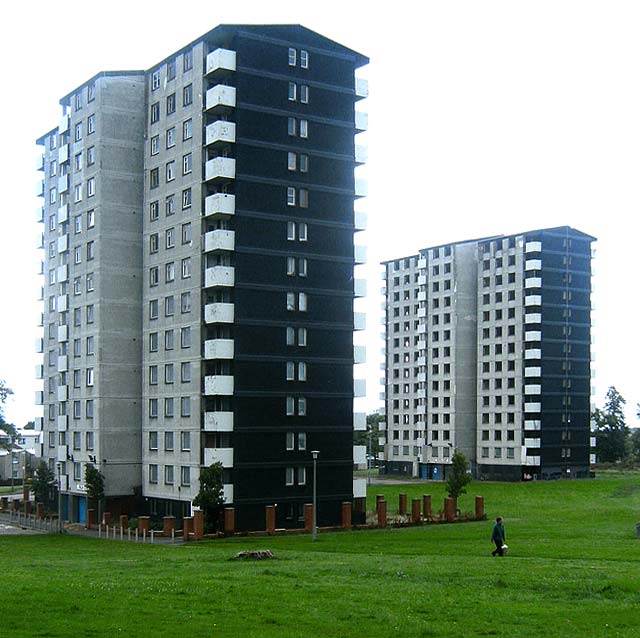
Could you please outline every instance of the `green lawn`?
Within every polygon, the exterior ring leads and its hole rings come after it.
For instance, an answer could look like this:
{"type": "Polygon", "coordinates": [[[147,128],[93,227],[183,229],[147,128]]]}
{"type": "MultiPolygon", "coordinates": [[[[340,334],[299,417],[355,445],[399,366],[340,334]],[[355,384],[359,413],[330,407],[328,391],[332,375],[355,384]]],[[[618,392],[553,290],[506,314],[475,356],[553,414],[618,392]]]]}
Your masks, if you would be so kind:
{"type": "MultiPolygon", "coordinates": [[[[0,537],[1,582],[0,607],[0,635],[13,637],[64,636],[156,636],[241,637],[448,636],[561,637],[640,636],[640,539],[635,539],[635,525],[640,519],[640,476],[583,481],[518,484],[473,483],[458,507],[471,512],[475,493],[485,495],[487,516],[504,515],[510,554],[502,559],[490,557],[491,521],[409,528],[320,534],[315,544],[306,536],[222,540],[174,547],[139,545],[74,537],[0,537]],[[228,561],[238,550],[271,548],[279,559],[252,563],[228,561]]],[[[370,501],[379,493],[387,495],[391,512],[397,508],[397,493],[406,492],[411,499],[431,492],[436,510],[442,507],[443,487],[435,484],[400,486],[370,486],[370,501]]]]}

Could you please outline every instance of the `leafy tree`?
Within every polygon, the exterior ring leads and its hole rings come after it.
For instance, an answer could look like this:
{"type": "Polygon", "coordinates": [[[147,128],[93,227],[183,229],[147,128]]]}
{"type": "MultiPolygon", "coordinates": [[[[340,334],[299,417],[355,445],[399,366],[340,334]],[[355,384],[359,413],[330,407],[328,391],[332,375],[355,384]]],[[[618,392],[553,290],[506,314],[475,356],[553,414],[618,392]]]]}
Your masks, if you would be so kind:
{"type": "Polygon", "coordinates": [[[630,439],[631,445],[631,455],[634,461],[640,461],[640,428],[635,428],[631,433],[630,439]]]}
{"type": "Polygon", "coordinates": [[[25,430],[35,430],[35,423],[34,421],[30,421],[26,423],[23,428],[25,430]]]}
{"type": "Polygon", "coordinates": [[[45,507],[49,508],[54,501],[54,497],[56,486],[56,481],[55,476],[48,466],[46,462],[41,461],[36,468],[34,475],[31,481],[31,488],[36,502],[44,503],[45,507]]]}
{"type": "Polygon", "coordinates": [[[378,454],[380,450],[379,439],[379,426],[385,419],[384,415],[375,412],[367,415],[366,420],[366,431],[360,431],[354,432],[354,445],[364,445],[367,449],[367,454],[371,454],[374,458],[378,458],[378,454]]]}
{"type": "Polygon", "coordinates": [[[466,485],[471,482],[472,477],[467,470],[467,460],[464,454],[457,450],[453,453],[451,469],[449,476],[446,482],[446,487],[449,497],[456,499],[462,494],[466,493],[466,485]]]}
{"type": "Polygon", "coordinates": [[[5,421],[2,407],[9,395],[13,394],[13,391],[7,387],[4,381],[0,379],[0,448],[7,450],[13,450],[18,436],[15,426],[5,421]]]}
{"type": "Polygon", "coordinates": [[[200,475],[200,490],[193,501],[194,505],[201,508],[204,512],[205,524],[207,531],[211,532],[217,529],[222,509],[224,504],[223,485],[223,466],[219,461],[202,469],[200,475]]]}
{"type": "Polygon", "coordinates": [[[98,505],[98,520],[100,520],[100,510],[105,497],[105,484],[104,475],[93,465],[89,463],[85,468],[85,476],[84,478],[88,499],[95,501],[98,505]]]}
{"type": "Polygon", "coordinates": [[[616,462],[622,460],[626,455],[628,450],[630,431],[625,421],[624,408],[626,401],[613,385],[607,391],[604,409],[596,408],[592,414],[596,430],[596,450],[598,461],[603,462],[616,462]]]}

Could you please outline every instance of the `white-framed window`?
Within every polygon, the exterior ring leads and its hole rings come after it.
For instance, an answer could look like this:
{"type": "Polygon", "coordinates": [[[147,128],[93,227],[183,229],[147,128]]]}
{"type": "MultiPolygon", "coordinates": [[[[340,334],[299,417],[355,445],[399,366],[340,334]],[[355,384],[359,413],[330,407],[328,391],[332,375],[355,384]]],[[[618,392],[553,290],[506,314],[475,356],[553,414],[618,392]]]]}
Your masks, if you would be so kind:
{"type": "Polygon", "coordinates": [[[191,380],[191,371],[190,362],[181,362],[181,383],[189,383],[191,380]]]}
{"type": "Polygon", "coordinates": [[[175,136],[175,127],[170,127],[166,132],[166,147],[167,149],[171,148],[176,145],[175,136]]]}
{"type": "Polygon", "coordinates": [[[149,374],[149,384],[152,385],[157,385],[158,383],[158,370],[157,365],[150,365],[148,370],[149,374]]]}
{"type": "Polygon", "coordinates": [[[192,203],[192,192],[191,188],[187,188],[182,191],[182,210],[186,209],[190,207],[192,203]]]}
{"type": "Polygon", "coordinates": [[[159,282],[159,270],[158,266],[152,266],[149,270],[149,285],[152,287],[157,286],[159,282]]]}
{"type": "Polygon", "coordinates": [[[96,184],[95,177],[92,177],[88,179],[87,184],[87,196],[92,198],[95,194],[96,190],[96,184]]]}
{"type": "Polygon", "coordinates": [[[190,327],[184,327],[180,329],[181,333],[181,348],[185,349],[190,348],[191,344],[191,331],[190,327]]]}
{"type": "Polygon", "coordinates": [[[152,73],[151,84],[151,90],[154,91],[160,88],[160,72],[161,71],[157,70],[152,73]]]}
{"type": "Polygon", "coordinates": [[[295,152],[288,152],[287,157],[287,167],[289,171],[296,171],[297,169],[297,156],[295,152]]]}
{"type": "Polygon", "coordinates": [[[156,332],[151,332],[149,335],[149,352],[157,352],[158,350],[158,333],[156,332]]]}
{"type": "Polygon", "coordinates": [[[86,386],[89,387],[93,387],[94,383],[94,368],[90,367],[86,369],[86,386]]]}
{"type": "Polygon", "coordinates": [[[193,154],[189,153],[183,156],[183,176],[192,172],[192,155],[193,154]]]}
{"type": "Polygon", "coordinates": [[[94,273],[92,272],[86,274],[86,291],[91,293],[94,289],[94,273]]]}
{"type": "Polygon", "coordinates": [[[300,102],[304,104],[308,104],[309,102],[309,89],[308,85],[300,85],[300,102]]]}
{"type": "Polygon", "coordinates": [[[56,174],[57,170],[57,164],[56,160],[51,160],[49,166],[49,176],[53,178],[56,174]]]}
{"type": "Polygon", "coordinates": [[[166,163],[166,180],[167,182],[171,181],[175,179],[175,160],[172,160],[166,163]]]}
{"type": "Polygon", "coordinates": [[[191,311],[191,292],[185,292],[181,294],[181,313],[185,314],[191,311]]]}
{"type": "Polygon", "coordinates": [[[86,432],[85,435],[85,446],[87,451],[93,451],[94,449],[94,433],[92,432],[86,432]]]}
{"type": "Polygon", "coordinates": [[[181,486],[190,486],[191,482],[190,477],[190,467],[188,466],[182,466],[181,469],[181,486]]]}
{"type": "Polygon", "coordinates": [[[167,283],[171,282],[175,280],[175,262],[169,262],[165,264],[165,282],[167,283]]]}
{"type": "Polygon", "coordinates": [[[174,466],[172,465],[165,465],[164,468],[164,483],[167,485],[173,485],[174,481],[174,466]]]}
{"type": "Polygon", "coordinates": [[[191,417],[191,404],[190,397],[181,397],[181,417],[191,417]]]}
{"type": "Polygon", "coordinates": [[[159,152],[159,135],[155,135],[151,137],[150,142],[150,152],[151,156],[157,155],[159,152]]]}
{"type": "Polygon", "coordinates": [[[300,119],[299,122],[299,137],[304,138],[308,138],[308,120],[304,119],[300,119]]]}
{"type": "Polygon", "coordinates": [[[95,225],[95,211],[96,210],[92,209],[88,211],[87,212],[87,228],[93,228],[95,225]]]}
{"type": "Polygon", "coordinates": [[[75,126],[74,133],[74,141],[78,141],[82,140],[83,129],[82,122],[78,122],[75,126]]]}
{"type": "Polygon", "coordinates": [[[55,187],[51,187],[49,193],[49,203],[52,205],[56,203],[57,199],[57,191],[55,187]]]}
{"type": "Polygon", "coordinates": [[[158,449],[158,432],[156,431],[150,431],[148,434],[148,449],[151,451],[157,451],[158,449]]]}
{"type": "Polygon", "coordinates": [[[169,364],[165,364],[165,378],[164,380],[165,384],[173,384],[174,380],[174,367],[173,363],[167,363],[169,364]]]}
{"type": "Polygon", "coordinates": [[[192,258],[188,257],[187,258],[183,258],[181,262],[182,270],[182,277],[183,279],[191,277],[191,259],[192,258]]]}
{"type": "Polygon", "coordinates": [[[288,100],[291,101],[296,101],[297,99],[297,86],[295,82],[289,82],[288,87],[288,100]]]}
{"type": "Polygon", "coordinates": [[[74,186],[74,202],[76,203],[81,201],[82,199],[82,192],[83,194],[82,184],[77,184],[75,185],[74,186]]]}
{"type": "Polygon", "coordinates": [[[90,419],[94,417],[94,403],[93,399],[87,399],[86,401],[85,408],[86,418],[90,419]]]}
{"type": "Polygon", "coordinates": [[[304,69],[308,69],[309,67],[309,56],[308,51],[304,50],[300,50],[300,67],[304,69]]]}
{"type": "MultiPolygon", "coordinates": [[[[165,398],[164,403],[164,416],[167,418],[174,418],[174,399],[170,397],[169,398],[165,398]]],[[[167,434],[171,435],[172,447],[173,445],[173,435],[172,433],[165,433],[165,441],[167,434]]]]}
{"type": "Polygon", "coordinates": [[[164,346],[166,351],[170,351],[174,349],[174,329],[167,329],[164,334],[164,346]]]}
{"type": "Polygon", "coordinates": [[[192,119],[188,119],[183,122],[183,141],[185,141],[192,138],[193,133],[192,130],[192,119]]]}
{"type": "Polygon", "coordinates": [[[157,418],[158,414],[158,399],[156,398],[153,398],[149,399],[149,417],[152,418],[157,418]]]}
{"type": "Polygon", "coordinates": [[[158,468],[157,464],[150,464],[148,468],[148,479],[150,484],[157,484],[158,480],[158,468]]]}
{"type": "Polygon", "coordinates": [[[291,66],[296,66],[297,62],[297,52],[295,48],[288,48],[288,65],[291,66]]]}
{"type": "Polygon", "coordinates": [[[295,206],[296,204],[296,189],[293,187],[287,187],[287,205],[290,206],[295,206]]]}
{"type": "Polygon", "coordinates": [[[165,230],[165,248],[170,249],[174,247],[175,243],[175,231],[174,227],[172,227],[165,230]]]}
{"type": "Polygon", "coordinates": [[[95,337],[92,335],[90,335],[86,337],[86,353],[87,355],[91,355],[95,354],[95,337]]]}
{"type": "Polygon", "coordinates": [[[190,451],[191,449],[190,432],[186,431],[182,431],[180,434],[180,445],[181,451],[190,451]]]}
{"type": "Polygon", "coordinates": [[[87,134],[93,134],[95,131],[95,114],[92,114],[88,116],[87,121],[87,134]]]}

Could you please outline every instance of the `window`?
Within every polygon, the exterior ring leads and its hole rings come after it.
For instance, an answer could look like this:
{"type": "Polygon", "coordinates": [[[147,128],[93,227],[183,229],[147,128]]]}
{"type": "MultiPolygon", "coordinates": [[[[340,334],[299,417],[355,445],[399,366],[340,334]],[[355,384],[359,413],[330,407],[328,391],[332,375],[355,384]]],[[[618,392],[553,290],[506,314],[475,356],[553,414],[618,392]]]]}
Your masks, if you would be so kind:
{"type": "Polygon", "coordinates": [[[157,398],[151,398],[153,399],[149,399],[149,417],[152,418],[157,418],[158,414],[158,402],[157,398]]]}
{"type": "Polygon", "coordinates": [[[86,369],[86,386],[89,387],[93,387],[94,383],[94,369],[90,367],[86,369]]]}
{"type": "Polygon", "coordinates": [[[181,469],[181,485],[184,486],[190,486],[190,467],[186,466],[182,466],[181,469]]]}
{"type": "Polygon", "coordinates": [[[82,199],[82,192],[83,194],[82,184],[78,184],[74,185],[74,203],[80,202],[82,199]]]}
{"type": "Polygon", "coordinates": [[[165,283],[169,283],[175,280],[175,262],[169,262],[165,264],[165,283]]]}
{"type": "Polygon", "coordinates": [[[189,383],[191,380],[191,375],[190,362],[181,362],[181,383],[189,383]]]}
{"type": "Polygon", "coordinates": [[[152,299],[149,303],[149,320],[153,320],[158,318],[158,300],[156,299],[152,299]]]}
{"type": "Polygon", "coordinates": [[[182,128],[183,132],[183,141],[185,141],[192,138],[193,133],[192,132],[192,119],[188,119],[183,122],[182,128]]]}
{"type": "Polygon", "coordinates": [[[86,249],[86,255],[87,261],[90,261],[94,259],[95,253],[95,243],[92,239],[92,241],[87,242],[86,249]]]}
{"type": "Polygon", "coordinates": [[[303,119],[299,120],[299,136],[302,138],[307,138],[308,136],[308,122],[306,119],[303,119]]]}
{"type": "Polygon", "coordinates": [[[186,209],[190,207],[192,202],[192,193],[191,188],[187,188],[182,191],[182,210],[186,209]]]}
{"type": "Polygon", "coordinates": [[[309,87],[306,85],[301,85],[300,88],[300,99],[301,103],[306,104],[310,103],[309,102],[309,87]]]}
{"type": "Polygon", "coordinates": [[[157,286],[159,282],[159,271],[158,266],[152,266],[149,270],[149,285],[152,287],[157,286]]]}
{"type": "Polygon", "coordinates": [[[174,312],[174,297],[172,296],[167,296],[169,297],[165,297],[165,315],[166,317],[173,316],[174,312]]]}
{"type": "Polygon", "coordinates": [[[87,451],[92,451],[94,448],[94,433],[92,432],[86,432],[85,435],[85,446],[87,451]]]}
{"type": "Polygon", "coordinates": [[[92,273],[87,273],[86,278],[86,291],[91,293],[94,289],[94,274],[92,273]]]}
{"type": "Polygon", "coordinates": [[[82,140],[83,129],[82,122],[78,122],[75,126],[74,133],[74,139],[76,142],[82,140]]]}
{"type": "Polygon", "coordinates": [[[181,240],[183,245],[187,244],[191,244],[191,223],[183,223],[181,229],[181,240]]]}
{"type": "Polygon", "coordinates": [[[174,414],[174,402],[173,398],[165,398],[164,403],[164,416],[168,418],[173,418],[174,414]]]}
{"type": "Polygon", "coordinates": [[[295,82],[289,82],[288,87],[288,100],[291,101],[296,101],[297,99],[297,86],[295,82]]]}
{"type": "Polygon", "coordinates": [[[86,353],[87,355],[91,355],[95,354],[94,346],[94,342],[95,336],[91,335],[86,337],[86,353]]]}
{"type": "Polygon", "coordinates": [[[148,449],[154,451],[158,450],[158,435],[157,431],[150,431],[148,434],[148,449]]]}
{"type": "Polygon", "coordinates": [[[165,330],[164,333],[164,349],[167,350],[173,350],[173,333],[174,335],[173,329],[169,329],[171,330],[165,330]]]}
{"type": "Polygon", "coordinates": [[[149,174],[150,186],[151,189],[157,188],[159,185],[159,168],[157,167],[152,169],[151,169],[149,174]]]}
{"type": "Polygon", "coordinates": [[[297,52],[295,48],[289,48],[288,51],[288,62],[289,66],[296,66],[297,62],[297,52]]]}
{"type": "Polygon", "coordinates": [[[158,122],[160,118],[160,106],[159,102],[154,102],[156,103],[151,104],[150,111],[150,123],[153,124],[158,122]]]}
{"type": "Polygon", "coordinates": [[[192,155],[193,154],[189,153],[187,155],[183,156],[183,175],[185,175],[191,173],[192,169],[192,155]]]}
{"type": "Polygon", "coordinates": [[[193,68],[193,55],[192,51],[189,51],[184,53],[183,60],[183,71],[187,71],[193,68]]]}
{"type": "Polygon", "coordinates": [[[152,91],[153,91],[157,90],[160,86],[160,71],[158,70],[153,72],[151,80],[151,87],[152,91]]]}
{"type": "Polygon", "coordinates": [[[167,217],[173,215],[175,212],[175,199],[174,195],[170,195],[166,197],[165,202],[165,214],[167,217]]]}
{"type": "Polygon", "coordinates": [[[165,378],[164,380],[165,384],[173,384],[174,380],[174,368],[172,363],[168,364],[165,364],[165,378]]]}
{"type": "Polygon", "coordinates": [[[191,336],[190,327],[182,327],[181,330],[181,348],[185,349],[190,347],[191,343],[191,336]]]}
{"type": "Polygon", "coordinates": [[[149,479],[149,483],[152,484],[157,484],[158,480],[158,466],[155,464],[150,464],[149,467],[148,473],[149,479]]]}
{"type": "Polygon", "coordinates": [[[88,399],[86,402],[86,407],[85,405],[86,413],[86,418],[93,418],[94,416],[94,404],[93,399],[88,399]]]}
{"type": "Polygon", "coordinates": [[[185,107],[191,105],[193,101],[193,88],[191,83],[183,88],[183,106],[185,107]]]}
{"type": "Polygon", "coordinates": [[[150,366],[149,367],[149,384],[152,385],[157,385],[158,381],[157,372],[158,374],[157,365],[152,365],[150,366]]]}
{"type": "Polygon", "coordinates": [[[186,292],[181,294],[181,311],[184,315],[184,313],[189,313],[191,309],[191,301],[190,292],[186,292]]]}
{"type": "Polygon", "coordinates": [[[309,55],[307,51],[305,50],[301,50],[300,53],[300,64],[301,68],[306,69],[310,68],[309,67],[309,55]]]}
{"type": "Polygon", "coordinates": [[[189,417],[191,416],[191,412],[190,397],[181,397],[181,417],[189,417]]]}
{"type": "Polygon", "coordinates": [[[176,161],[172,160],[166,163],[166,180],[167,182],[171,181],[175,179],[175,162],[176,161]]]}
{"type": "Polygon", "coordinates": [[[176,145],[175,136],[175,127],[170,127],[166,132],[166,147],[167,149],[171,148],[176,145]]]}
{"type": "Polygon", "coordinates": [[[185,279],[191,277],[191,259],[188,257],[181,260],[182,272],[182,278],[185,279]]]}
{"type": "Polygon", "coordinates": [[[165,232],[165,247],[168,249],[173,248],[175,244],[175,239],[174,235],[175,235],[174,229],[173,227],[168,229],[165,232]]]}
{"type": "Polygon", "coordinates": [[[79,462],[74,462],[73,465],[73,477],[74,481],[78,481],[82,480],[81,475],[81,468],[82,464],[79,462]]]}
{"type": "Polygon", "coordinates": [[[89,84],[87,88],[87,103],[91,102],[95,100],[95,84],[89,84]]]}
{"type": "Polygon", "coordinates": [[[82,107],[82,92],[78,93],[74,96],[75,100],[75,110],[77,111],[81,109],[82,107]]]}
{"type": "Polygon", "coordinates": [[[150,332],[149,335],[149,352],[158,352],[158,333],[156,332],[150,332]]]}
{"type": "Polygon", "coordinates": [[[155,201],[150,203],[149,213],[150,221],[156,221],[159,217],[159,201],[155,201]]]}
{"type": "Polygon", "coordinates": [[[167,115],[173,114],[175,112],[176,108],[176,97],[175,93],[171,93],[173,94],[168,95],[166,99],[166,111],[167,115]]]}
{"type": "Polygon", "coordinates": [[[167,485],[173,485],[174,481],[174,466],[172,465],[165,465],[164,472],[164,483],[167,485]]]}
{"type": "MultiPolygon", "coordinates": [[[[80,264],[81,262],[82,251],[80,246],[74,247],[74,264],[80,264]]],[[[74,294],[80,294],[79,278],[74,278],[74,294]],[[79,283],[76,288],[76,282],[79,283]]]]}
{"type": "Polygon", "coordinates": [[[159,238],[158,233],[154,233],[150,235],[149,240],[149,250],[150,254],[153,254],[159,251],[159,238]]]}
{"type": "Polygon", "coordinates": [[[92,198],[95,194],[96,184],[95,177],[92,177],[88,179],[87,184],[87,196],[92,198]]]}
{"type": "Polygon", "coordinates": [[[90,114],[87,120],[87,134],[93,134],[95,131],[95,114],[90,114]]]}
{"type": "Polygon", "coordinates": [[[296,204],[296,191],[294,187],[288,187],[287,190],[287,205],[291,206],[295,206],[296,204]]]}
{"type": "MultiPolygon", "coordinates": [[[[81,418],[81,401],[77,400],[73,402],[73,419],[77,419],[81,418]]],[[[75,448],[76,441],[75,439],[75,435],[80,433],[74,433],[74,449],[79,449],[79,447],[75,448]]],[[[78,444],[79,446],[79,442],[78,440],[78,444]]]]}
{"type": "Polygon", "coordinates": [[[95,210],[91,210],[87,211],[87,228],[93,228],[95,225],[95,210]]]}
{"type": "Polygon", "coordinates": [[[187,432],[183,431],[180,435],[180,445],[181,451],[190,451],[191,447],[190,442],[190,432],[187,432]]]}

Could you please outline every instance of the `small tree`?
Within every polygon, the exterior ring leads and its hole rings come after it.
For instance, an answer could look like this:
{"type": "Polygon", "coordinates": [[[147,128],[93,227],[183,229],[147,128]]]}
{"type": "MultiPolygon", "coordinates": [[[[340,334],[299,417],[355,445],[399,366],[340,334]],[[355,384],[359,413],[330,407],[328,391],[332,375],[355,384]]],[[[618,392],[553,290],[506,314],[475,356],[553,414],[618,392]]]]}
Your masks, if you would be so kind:
{"type": "Polygon", "coordinates": [[[467,461],[465,455],[461,452],[457,450],[453,453],[451,469],[449,476],[446,482],[446,487],[449,497],[456,499],[462,494],[466,493],[466,485],[470,483],[472,479],[471,475],[467,471],[467,461]]]}
{"type": "Polygon", "coordinates": [[[5,421],[2,407],[9,395],[13,394],[13,391],[7,387],[4,381],[0,379],[0,434],[4,434],[4,436],[0,436],[0,448],[11,452],[15,448],[15,443],[18,437],[17,431],[14,425],[5,421]]]}
{"type": "Polygon", "coordinates": [[[223,466],[219,461],[207,467],[202,469],[200,475],[200,490],[193,501],[194,505],[201,508],[204,512],[205,524],[206,530],[210,532],[217,530],[221,510],[224,504],[223,487],[223,466]]]}
{"type": "Polygon", "coordinates": [[[31,490],[34,495],[35,501],[43,503],[47,509],[50,507],[54,500],[54,496],[56,487],[56,481],[55,476],[48,466],[46,462],[41,461],[36,468],[34,475],[31,481],[31,490]]]}
{"type": "Polygon", "coordinates": [[[96,467],[91,464],[87,464],[85,468],[85,483],[88,499],[95,501],[98,506],[98,519],[100,522],[101,510],[105,496],[105,485],[104,476],[96,467]]]}
{"type": "Polygon", "coordinates": [[[630,432],[625,420],[624,408],[626,401],[612,385],[607,391],[604,409],[595,409],[592,415],[596,430],[596,449],[599,462],[614,462],[622,460],[626,456],[628,449],[630,432]]]}

